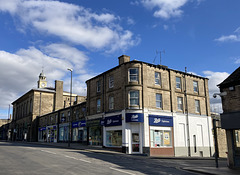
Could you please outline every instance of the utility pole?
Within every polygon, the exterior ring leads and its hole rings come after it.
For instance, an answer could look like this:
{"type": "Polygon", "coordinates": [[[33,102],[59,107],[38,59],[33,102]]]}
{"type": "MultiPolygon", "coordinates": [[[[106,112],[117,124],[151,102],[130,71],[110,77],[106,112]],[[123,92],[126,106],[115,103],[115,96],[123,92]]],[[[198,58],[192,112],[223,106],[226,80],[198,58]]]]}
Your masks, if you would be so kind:
{"type": "Polygon", "coordinates": [[[71,135],[71,128],[72,114],[71,104],[72,102],[72,73],[73,69],[70,68],[66,69],[69,70],[71,72],[71,76],[70,89],[70,112],[69,121],[69,125],[68,140],[68,147],[70,147],[71,135]]]}

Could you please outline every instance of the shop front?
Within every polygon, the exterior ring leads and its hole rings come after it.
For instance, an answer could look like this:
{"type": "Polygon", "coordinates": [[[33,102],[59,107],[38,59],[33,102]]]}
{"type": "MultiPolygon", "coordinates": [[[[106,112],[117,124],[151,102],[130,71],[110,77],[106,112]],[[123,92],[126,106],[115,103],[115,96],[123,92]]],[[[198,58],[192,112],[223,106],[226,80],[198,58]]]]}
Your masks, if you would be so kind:
{"type": "Polygon", "coordinates": [[[87,128],[88,132],[88,145],[92,145],[101,146],[102,144],[102,130],[101,121],[103,120],[99,119],[94,119],[96,120],[87,120],[86,123],[87,128]]]}
{"type": "Polygon", "coordinates": [[[143,144],[142,143],[143,138],[142,134],[142,130],[144,119],[144,114],[142,113],[126,113],[126,123],[127,129],[128,127],[130,132],[129,139],[130,137],[129,144],[129,153],[132,154],[138,154],[143,152],[142,147],[143,144]]]}
{"type": "Polygon", "coordinates": [[[174,156],[173,129],[173,118],[169,116],[151,115],[149,115],[149,119],[150,137],[150,156],[174,156]]]}
{"type": "Polygon", "coordinates": [[[86,143],[87,141],[87,131],[86,122],[87,121],[84,120],[80,121],[72,122],[72,141],[75,142],[86,143]]]}
{"type": "Polygon", "coordinates": [[[51,125],[53,126],[47,126],[47,142],[55,142],[56,144],[57,140],[57,126],[55,125],[51,125]]]}
{"type": "Polygon", "coordinates": [[[46,127],[39,127],[38,130],[38,141],[42,142],[46,141],[46,127]]]}
{"type": "Polygon", "coordinates": [[[63,124],[59,124],[59,141],[62,142],[67,142],[68,141],[69,129],[69,123],[65,123],[63,124]]]}
{"type": "Polygon", "coordinates": [[[113,115],[115,116],[106,117],[104,120],[104,136],[105,134],[104,146],[107,147],[122,148],[122,115],[113,115]]]}

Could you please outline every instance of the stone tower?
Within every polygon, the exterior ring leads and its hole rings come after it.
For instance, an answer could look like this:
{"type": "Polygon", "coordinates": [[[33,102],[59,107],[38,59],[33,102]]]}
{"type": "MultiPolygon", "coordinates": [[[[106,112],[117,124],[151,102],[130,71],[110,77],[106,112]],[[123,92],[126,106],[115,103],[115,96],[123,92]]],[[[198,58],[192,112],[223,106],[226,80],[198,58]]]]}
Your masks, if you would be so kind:
{"type": "Polygon", "coordinates": [[[46,77],[43,71],[43,69],[39,76],[38,84],[38,88],[43,88],[47,87],[47,82],[46,77]]]}

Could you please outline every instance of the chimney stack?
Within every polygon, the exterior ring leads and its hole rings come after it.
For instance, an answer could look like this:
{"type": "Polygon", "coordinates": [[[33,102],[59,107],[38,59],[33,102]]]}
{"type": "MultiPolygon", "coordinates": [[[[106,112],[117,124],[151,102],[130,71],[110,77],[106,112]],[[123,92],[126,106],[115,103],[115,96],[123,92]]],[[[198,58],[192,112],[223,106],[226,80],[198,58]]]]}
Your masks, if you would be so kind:
{"type": "Polygon", "coordinates": [[[131,61],[130,60],[130,56],[125,55],[121,55],[123,56],[118,57],[119,61],[119,65],[123,64],[123,63],[131,61]]]}

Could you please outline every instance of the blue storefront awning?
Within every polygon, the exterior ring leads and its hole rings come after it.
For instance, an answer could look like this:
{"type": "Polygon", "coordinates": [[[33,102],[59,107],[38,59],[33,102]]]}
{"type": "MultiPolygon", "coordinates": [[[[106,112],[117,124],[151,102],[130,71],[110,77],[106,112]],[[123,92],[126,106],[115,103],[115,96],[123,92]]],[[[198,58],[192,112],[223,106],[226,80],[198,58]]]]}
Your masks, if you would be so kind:
{"type": "Polygon", "coordinates": [[[39,128],[39,132],[40,131],[46,130],[46,127],[43,127],[39,128]]]}
{"type": "Polygon", "coordinates": [[[86,121],[85,120],[81,120],[83,121],[72,122],[72,128],[83,127],[87,126],[86,125],[86,121]]]}
{"type": "Polygon", "coordinates": [[[112,126],[117,126],[122,125],[122,115],[114,115],[116,116],[107,117],[104,119],[104,123],[105,127],[112,126]]]}
{"type": "Polygon", "coordinates": [[[173,127],[173,117],[168,116],[154,115],[149,115],[149,125],[152,126],[166,126],[173,127]]]}
{"type": "Polygon", "coordinates": [[[144,114],[142,113],[126,113],[126,122],[144,122],[144,114]]]}

